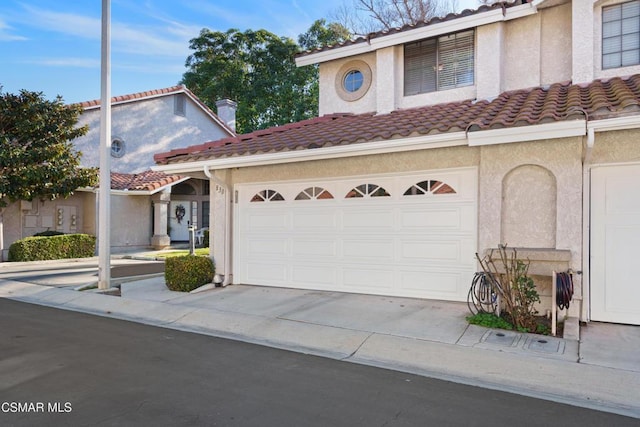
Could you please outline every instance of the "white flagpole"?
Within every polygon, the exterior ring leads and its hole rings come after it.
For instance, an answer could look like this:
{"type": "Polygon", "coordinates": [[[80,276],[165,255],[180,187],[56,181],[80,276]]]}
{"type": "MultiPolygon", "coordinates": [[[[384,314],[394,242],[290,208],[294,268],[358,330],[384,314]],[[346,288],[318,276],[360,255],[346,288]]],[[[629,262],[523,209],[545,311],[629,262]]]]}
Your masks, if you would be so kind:
{"type": "Polygon", "coordinates": [[[98,289],[105,290],[110,288],[110,186],[111,150],[111,79],[110,56],[110,29],[111,13],[110,0],[102,0],[101,62],[101,96],[100,147],[99,191],[98,234],[98,254],[99,258],[98,289]]]}

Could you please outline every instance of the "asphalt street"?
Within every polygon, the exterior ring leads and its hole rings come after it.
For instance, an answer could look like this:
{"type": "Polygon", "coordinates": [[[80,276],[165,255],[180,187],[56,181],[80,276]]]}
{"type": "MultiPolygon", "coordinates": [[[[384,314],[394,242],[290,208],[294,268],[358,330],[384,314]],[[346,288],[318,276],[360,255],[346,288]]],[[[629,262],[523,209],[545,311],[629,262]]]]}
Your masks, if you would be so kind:
{"type": "Polygon", "coordinates": [[[637,420],[612,414],[397,372],[201,335],[0,299],[0,425],[16,426],[82,425],[227,426],[447,426],[541,425],[586,426],[637,426],[637,420]]]}

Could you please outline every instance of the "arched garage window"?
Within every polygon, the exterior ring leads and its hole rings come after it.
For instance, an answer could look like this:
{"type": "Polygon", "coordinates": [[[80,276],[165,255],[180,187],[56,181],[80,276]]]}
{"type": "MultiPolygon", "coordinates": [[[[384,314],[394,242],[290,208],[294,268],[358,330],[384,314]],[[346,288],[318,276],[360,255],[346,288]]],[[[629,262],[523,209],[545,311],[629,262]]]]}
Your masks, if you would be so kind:
{"type": "Polygon", "coordinates": [[[252,197],[251,202],[255,202],[276,201],[284,201],[284,197],[279,193],[273,190],[267,189],[261,191],[257,193],[252,197]]]}
{"type": "Polygon", "coordinates": [[[334,198],[332,194],[326,190],[320,187],[311,187],[306,189],[301,192],[296,196],[295,200],[301,200],[322,199],[332,199],[334,198]]]}
{"type": "Polygon", "coordinates": [[[390,196],[390,194],[383,188],[375,184],[363,184],[354,188],[348,192],[345,198],[352,198],[375,197],[379,197],[390,196]]]}
{"type": "Polygon", "coordinates": [[[440,181],[434,180],[426,180],[428,181],[423,181],[416,184],[407,189],[404,194],[406,196],[410,195],[445,194],[456,194],[456,191],[452,187],[445,183],[440,181]]]}

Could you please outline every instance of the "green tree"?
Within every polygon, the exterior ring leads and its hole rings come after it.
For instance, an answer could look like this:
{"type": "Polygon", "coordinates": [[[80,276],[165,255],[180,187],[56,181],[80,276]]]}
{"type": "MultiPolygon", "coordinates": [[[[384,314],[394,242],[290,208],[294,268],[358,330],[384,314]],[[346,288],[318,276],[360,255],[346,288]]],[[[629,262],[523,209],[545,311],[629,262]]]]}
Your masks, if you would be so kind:
{"type": "Polygon", "coordinates": [[[97,181],[97,170],[79,168],[81,154],[75,151],[70,141],[86,133],[87,127],[76,127],[81,108],[77,106],[66,106],[59,96],[53,101],[46,100],[41,93],[21,90],[19,94],[2,93],[0,88],[0,208],[19,200],[47,199],[51,200],[71,195],[77,188],[94,185],[97,181]]]}
{"type": "MultiPolygon", "coordinates": [[[[190,47],[194,52],[186,60],[187,71],[183,75],[182,82],[212,109],[218,99],[228,98],[238,102],[236,120],[238,133],[247,133],[257,130],[315,117],[318,111],[317,69],[313,67],[296,67],[294,57],[302,48],[292,40],[263,30],[242,32],[236,29],[220,32],[203,29],[198,37],[190,40],[190,47]]],[[[305,49],[311,49],[318,43],[341,41],[347,32],[337,33],[338,27],[333,27],[317,21],[309,32],[301,39],[305,49]]]]}

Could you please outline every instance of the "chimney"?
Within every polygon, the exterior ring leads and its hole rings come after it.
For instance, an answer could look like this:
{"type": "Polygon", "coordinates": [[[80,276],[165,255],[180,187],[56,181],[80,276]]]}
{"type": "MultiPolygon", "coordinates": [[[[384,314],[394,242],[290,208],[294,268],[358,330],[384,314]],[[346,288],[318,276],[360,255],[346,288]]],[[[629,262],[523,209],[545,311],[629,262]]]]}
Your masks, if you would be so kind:
{"type": "Polygon", "coordinates": [[[235,132],[236,128],[236,115],[237,103],[231,100],[227,99],[222,99],[217,101],[216,100],[217,113],[218,117],[230,128],[235,132]]]}

